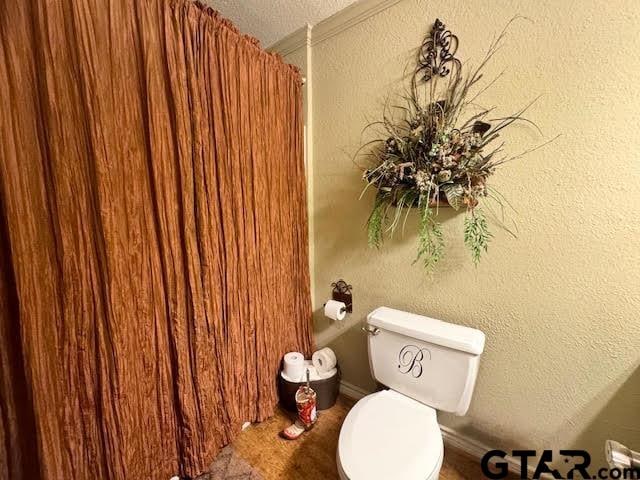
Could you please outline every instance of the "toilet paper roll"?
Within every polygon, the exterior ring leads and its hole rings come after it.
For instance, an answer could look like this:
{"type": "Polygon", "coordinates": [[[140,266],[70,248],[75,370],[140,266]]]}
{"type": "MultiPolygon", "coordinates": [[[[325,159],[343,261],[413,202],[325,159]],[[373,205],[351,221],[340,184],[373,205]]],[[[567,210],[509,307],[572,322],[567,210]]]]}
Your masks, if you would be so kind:
{"type": "Polygon", "coordinates": [[[298,378],[291,378],[286,374],[284,370],[283,369],[280,373],[282,378],[287,381],[291,383],[300,383],[300,379],[298,378]]]}
{"type": "Polygon", "coordinates": [[[287,375],[284,370],[281,373],[281,377],[285,380],[292,383],[306,383],[306,372],[307,368],[309,369],[310,375],[310,381],[314,381],[323,380],[331,378],[337,374],[337,368],[334,368],[326,372],[319,373],[315,367],[309,365],[309,367],[305,367],[305,371],[303,373],[301,378],[292,378],[287,375]]]}
{"type": "Polygon", "coordinates": [[[326,347],[315,352],[312,357],[312,362],[319,374],[324,374],[336,367],[337,363],[337,359],[335,354],[330,348],[326,347]]]}
{"type": "Polygon", "coordinates": [[[344,319],[346,315],[346,307],[345,303],[333,300],[328,300],[324,307],[324,315],[332,320],[336,320],[340,321],[344,319]]]}
{"type": "Polygon", "coordinates": [[[326,379],[330,378],[336,375],[337,373],[337,368],[333,368],[323,373],[318,373],[319,378],[323,380],[326,379]]]}
{"type": "Polygon", "coordinates": [[[303,354],[299,352],[288,352],[284,357],[284,366],[283,371],[287,377],[296,381],[302,377],[305,370],[305,362],[303,354]]]}

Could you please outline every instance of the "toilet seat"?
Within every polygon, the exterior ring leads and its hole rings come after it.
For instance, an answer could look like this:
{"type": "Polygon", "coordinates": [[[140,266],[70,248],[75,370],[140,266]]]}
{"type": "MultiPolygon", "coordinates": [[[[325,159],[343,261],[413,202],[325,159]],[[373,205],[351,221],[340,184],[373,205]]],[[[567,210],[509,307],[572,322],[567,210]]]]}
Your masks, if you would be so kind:
{"type": "Polygon", "coordinates": [[[386,480],[393,478],[404,480],[426,480],[437,479],[443,458],[443,444],[442,437],[434,409],[392,390],[386,390],[369,395],[358,401],[348,414],[341,429],[338,445],[337,459],[340,476],[343,480],[386,480]]]}

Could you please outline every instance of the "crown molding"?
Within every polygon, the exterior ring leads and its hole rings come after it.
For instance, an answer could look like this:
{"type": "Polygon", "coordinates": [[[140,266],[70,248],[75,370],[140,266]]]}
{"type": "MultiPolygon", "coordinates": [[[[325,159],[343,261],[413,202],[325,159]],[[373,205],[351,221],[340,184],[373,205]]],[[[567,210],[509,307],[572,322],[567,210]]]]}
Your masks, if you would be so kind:
{"type": "Polygon", "coordinates": [[[360,0],[350,5],[324,20],[313,26],[313,35],[311,39],[311,45],[315,45],[322,42],[355,25],[393,6],[403,0],[360,0]]]}
{"type": "Polygon", "coordinates": [[[267,50],[285,56],[296,51],[301,48],[311,45],[315,45],[324,41],[340,33],[393,6],[403,0],[360,0],[350,5],[324,20],[313,26],[307,24],[268,47],[267,50]]]}
{"type": "Polygon", "coordinates": [[[298,50],[311,44],[312,26],[306,23],[304,26],[295,31],[268,47],[266,51],[278,53],[282,56],[286,56],[298,50]]]}

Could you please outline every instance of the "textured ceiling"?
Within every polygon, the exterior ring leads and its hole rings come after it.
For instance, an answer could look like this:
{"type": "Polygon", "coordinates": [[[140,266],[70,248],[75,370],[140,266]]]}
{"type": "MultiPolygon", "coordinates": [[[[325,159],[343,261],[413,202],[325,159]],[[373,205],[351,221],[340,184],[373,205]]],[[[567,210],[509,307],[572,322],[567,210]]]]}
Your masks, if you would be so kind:
{"type": "Polygon", "coordinates": [[[267,47],[291,33],[307,23],[313,25],[353,3],[356,0],[206,0],[207,3],[234,22],[241,31],[259,39],[263,47],[267,47]]]}

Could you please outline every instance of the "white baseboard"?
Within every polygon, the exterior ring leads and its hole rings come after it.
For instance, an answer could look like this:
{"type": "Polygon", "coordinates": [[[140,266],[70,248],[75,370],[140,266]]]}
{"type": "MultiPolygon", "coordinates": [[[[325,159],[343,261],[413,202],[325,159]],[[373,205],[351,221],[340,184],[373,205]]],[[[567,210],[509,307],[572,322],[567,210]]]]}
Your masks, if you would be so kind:
{"type": "MultiPolygon", "coordinates": [[[[496,449],[481,442],[479,442],[455,430],[441,424],[440,425],[444,442],[449,447],[462,452],[475,459],[479,462],[488,451],[496,449]]],[[[514,457],[508,455],[503,459],[508,465],[509,471],[518,475],[521,473],[521,462],[514,457]]],[[[535,472],[535,468],[528,464],[528,478],[531,478],[535,472]]],[[[554,477],[544,474],[539,477],[544,480],[552,480],[554,477]]]]}
{"type": "Polygon", "coordinates": [[[343,380],[341,380],[339,389],[340,393],[347,397],[355,400],[359,400],[368,394],[372,393],[350,383],[343,380]]]}
{"type": "MultiPolygon", "coordinates": [[[[462,452],[475,459],[479,462],[488,451],[496,449],[469,437],[449,427],[440,424],[444,443],[451,448],[462,452]]],[[[359,400],[365,396],[373,392],[368,391],[343,380],[340,383],[340,393],[354,400],[359,400]]],[[[504,460],[509,465],[509,471],[516,474],[520,474],[521,468],[521,462],[517,459],[507,455],[504,460]]],[[[535,470],[532,466],[528,466],[529,477],[532,476],[535,470]]],[[[552,476],[542,475],[543,480],[552,479],[552,476]]]]}
{"type": "Polygon", "coordinates": [[[481,459],[487,451],[493,450],[491,448],[466,436],[464,436],[455,430],[441,424],[440,427],[445,444],[474,458],[481,459]]]}

